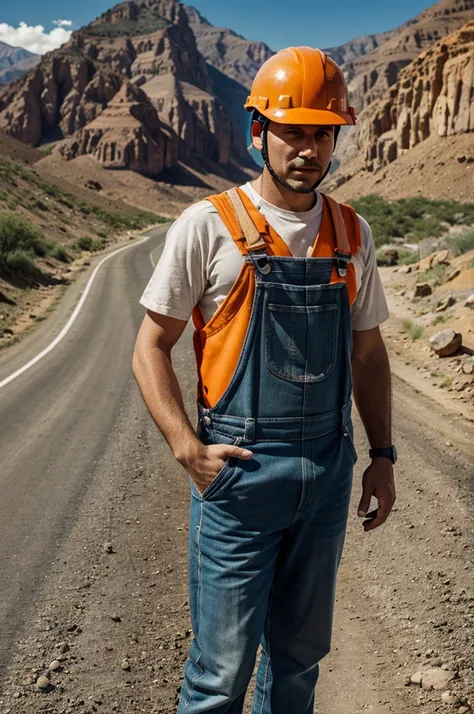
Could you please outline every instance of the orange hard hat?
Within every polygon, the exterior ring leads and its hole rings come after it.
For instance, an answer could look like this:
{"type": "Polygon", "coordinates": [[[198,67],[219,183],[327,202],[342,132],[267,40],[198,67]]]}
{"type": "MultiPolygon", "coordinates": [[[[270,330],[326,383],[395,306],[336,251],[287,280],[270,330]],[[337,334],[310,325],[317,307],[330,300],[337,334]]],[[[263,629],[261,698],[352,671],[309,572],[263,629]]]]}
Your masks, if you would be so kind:
{"type": "Polygon", "coordinates": [[[248,110],[254,110],[269,120],[286,124],[332,125],[337,126],[355,124],[355,112],[349,101],[348,89],[341,69],[332,59],[321,50],[308,47],[291,47],[280,51],[266,61],[257,74],[252,84],[251,93],[244,106],[248,110]]]}

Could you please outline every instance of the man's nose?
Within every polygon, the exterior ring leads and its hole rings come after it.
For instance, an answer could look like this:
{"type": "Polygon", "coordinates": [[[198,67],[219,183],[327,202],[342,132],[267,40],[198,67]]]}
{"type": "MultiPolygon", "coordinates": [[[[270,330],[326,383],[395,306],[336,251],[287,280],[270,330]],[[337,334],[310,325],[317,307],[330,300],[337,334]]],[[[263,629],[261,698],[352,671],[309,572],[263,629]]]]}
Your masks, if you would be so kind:
{"type": "Polygon", "coordinates": [[[305,158],[312,158],[317,157],[318,154],[316,142],[315,141],[312,145],[308,144],[305,148],[300,150],[299,155],[300,157],[305,158]]]}

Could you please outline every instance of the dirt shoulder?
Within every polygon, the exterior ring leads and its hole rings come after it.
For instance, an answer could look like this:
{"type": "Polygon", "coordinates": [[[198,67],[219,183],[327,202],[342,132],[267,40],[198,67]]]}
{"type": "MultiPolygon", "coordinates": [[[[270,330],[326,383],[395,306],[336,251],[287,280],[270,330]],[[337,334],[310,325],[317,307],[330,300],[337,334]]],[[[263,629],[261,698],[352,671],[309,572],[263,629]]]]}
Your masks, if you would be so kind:
{"type": "Polygon", "coordinates": [[[441,408],[446,408],[470,420],[474,421],[474,370],[469,372],[474,352],[474,308],[465,306],[466,298],[474,289],[474,270],[462,266],[469,266],[474,256],[474,250],[470,253],[453,260],[447,271],[460,271],[459,277],[440,285],[433,285],[432,293],[424,297],[414,297],[417,284],[426,283],[426,272],[414,271],[407,273],[407,266],[380,269],[390,311],[390,319],[383,327],[383,333],[390,355],[392,370],[401,378],[412,386],[416,393],[424,393],[437,402],[441,408]],[[451,330],[462,335],[462,347],[449,357],[439,357],[430,345],[430,338],[445,330],[451,330]]]}

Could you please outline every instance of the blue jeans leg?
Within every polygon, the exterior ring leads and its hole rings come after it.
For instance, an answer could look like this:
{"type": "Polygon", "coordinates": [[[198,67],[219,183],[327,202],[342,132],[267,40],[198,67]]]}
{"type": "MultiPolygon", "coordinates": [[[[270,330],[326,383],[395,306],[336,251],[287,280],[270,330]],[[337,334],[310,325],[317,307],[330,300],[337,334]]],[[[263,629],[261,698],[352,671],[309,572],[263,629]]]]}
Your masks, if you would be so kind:
{"type": "Polygon", "coordinates": [[[191,546],[189,567],[191,611],[194,636],[186,666],[178,714],[199,714],[211,711],[215,714],[241,714],[246,690],[254,668],[257,650],[265,624],[269,598],[281,537],[279,533],[248,532],[237,515],[218,504],[201,500],[194,494],[192,498],[190,533],[191,546]]]}
{"type": "Polygon", "coordinates": [[[264,636],[262,642],[263,652],[257,675],[257,682],[252,714],[312,714],[314,707],[314,692],[319,672],[319,662],[330,652],[337,569],[342,555],[350,494],[352,463],[346,477],[340,480],[341,487],[330,491],[326,503],[310,503],[285,535],[278,560],[264,636]]]}

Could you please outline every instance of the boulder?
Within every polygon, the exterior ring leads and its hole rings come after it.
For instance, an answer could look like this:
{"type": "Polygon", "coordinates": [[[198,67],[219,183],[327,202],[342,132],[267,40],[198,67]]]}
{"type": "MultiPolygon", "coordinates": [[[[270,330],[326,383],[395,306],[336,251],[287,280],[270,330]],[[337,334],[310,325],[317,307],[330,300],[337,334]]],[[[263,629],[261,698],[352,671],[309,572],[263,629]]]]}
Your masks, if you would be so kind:
{"type": "Polygon", "coordinates": [[[430,270],[433,264],[435,256],[435,254],[432,254],[420,260],[419,267],[419,271],[424,272],[430,270]]]}
{"type": "Polygon", "coordinates": [[[378,265],[390,267],[398,265],[399,256],[399,252],[395,249],[387,249],[380,254],[377,259],[378,265]]]}
{"type": "Polygon", "coordinates": [[[447,357],[456,353],[460,348],[462,344],[462,335],[451,329],[445,329],[430,338],[429,342],[432,349],[434,351],[441,357],[447,357]]]}
{"type": "Polygon", "coordinates": [[[450,252],[449,250],[445,250],[437,253],[434,258],[434,264],[449,264],[450,256],[450,252]]]}
{"type": "Polygon", "coordinates": [[[470,307],[468,308],[474,309],[474,292],[473,294],[469,296],[466,300],[464,304],[465,307],[470,307]]]}
{"type": "Polygon", "coordinates": [[[428,283],[419,283],[415,285],[414,295],[415,299],[417,297],[424,297],[428,296],[432,294],[432,286],[428,283]]]}

